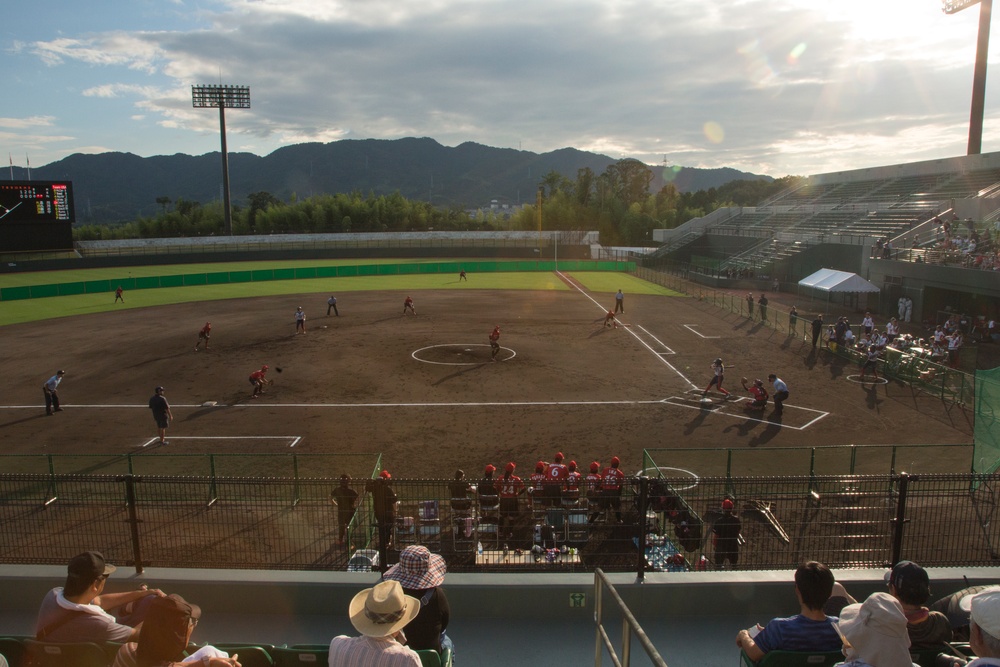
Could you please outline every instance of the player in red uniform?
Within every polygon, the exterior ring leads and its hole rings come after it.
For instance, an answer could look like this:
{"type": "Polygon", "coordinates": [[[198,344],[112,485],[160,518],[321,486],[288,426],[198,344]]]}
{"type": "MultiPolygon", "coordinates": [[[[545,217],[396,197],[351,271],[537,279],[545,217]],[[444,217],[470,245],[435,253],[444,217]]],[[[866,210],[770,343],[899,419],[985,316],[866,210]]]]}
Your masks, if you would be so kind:
{"type": "Polygon", "coordinates": [[[209,348],[209,340],[212,326],[210,322],[206,322],[205,326],[200,330],[198,336],[198,340],[195,347],[195,351],[198,351],[201,344],[202,340],[204,340],[206,352],[209,348]]]}
{"type": "Polygon", "coordinates": [[[554,458],[554,462],[547,465],[545,471],[545,482],[544,493],[547,500],[547,504],[553,506],[558,506],[560,503],[561,492],[568,474],[567,466],[563,464],[564,456],[562,452],[557,452],[554,458]]]}
{"type": "Polygon", "coordinates": [[[576,504],[580,496],[580,489],[582,481],[582,474],[577,469],[577,463],[571,460],[567,465],[567,475],[563,491],[564,505],[567,500],[572,504],[576,504]]]}
{"type": "Polygon", "coordinates": [[[584,480],[584,490],[588,500],[588,505],[591,511],[588,522],[593,523],[596,519],[599,513],[599,501],[601,493],[601,485],[602,479],[600,462],[594,461],[589,466],[589,473],[584,480]]]}
{"type": "Polygon", "coordinates": [[[257,398],[259,394],[263,394],[263,388],[266,384],[270,384],[272,382],[266,378],[266,374],[269,369],[268,365],[265,364],[258,370],[251,373],[249,377],[249,381],[253,387],[253,392],[251,398],[257,398]]]}
{"type": "Polygon", "coordinates": [[[766,406],[768,398],[768,393],[764,387],[763,382],[759,379],[755,379],[752,385],[748,385],[747,378],[743,377],[741,382],[743,387],[750,393],[753,400],[749,407],[751,409],[758,409],[763,410],[766,406]]]}
{"type": "Polygon", "coordinates": [[[118,286],[115,292],[115,304],[120,300],[124,304],[123,292],[123,288],[120,286],[118,286]]]}
{"type": "Polygon", "coordinates": [[[491,354],[491,361],[495,362],[500,351],[500,346],[498,341],[500,336],[500,328],[497,324],[489,336],[490,344],[492,349],[491,354]]]}
{"type": "Polygon", "coordinates": [[[613,326],[614,328],[618,328],[618,324],[615,315],[615,311],[609,310],[606,315],[604,322],[604,326],[607,327],[613,326]]]}
{"type": "Polygon", "coordinates": [[[543,502],[544,486],[546,478],[545,472],[547,465],[544,461],[537,461],[534,472],[529,476],[528,487],[528,492],[531,496],[533,506],[542,506],[543,502]]]}
{"type": "Polygon", "coordinates": [[[603,470],[601,486],[602,494],[602,509],[607,510],[614,510],[617,523],[622,523],[621,508],[621,493],[625,475],[619,468],[620,462],[619,457],[615,456],[611,460],[611,465],[603,470]]]}
{"type": "Polygon", "coordinates": [[[414,316],[416,314],[413,299],[408,295],[404,301],[403,314],[405,315],[408,309],[414,316]]]}
{"type": "Polygon", "coordinates": [[[524,484],[520,477],[514,474],[516,466],[514,462],[509,462],[505,467],[505,471],[498,481],[500,500],[500,531],[509,539],[513,537],[513,527],[519,513],[518,502],[518,497],[526,492],[524,484]]]}

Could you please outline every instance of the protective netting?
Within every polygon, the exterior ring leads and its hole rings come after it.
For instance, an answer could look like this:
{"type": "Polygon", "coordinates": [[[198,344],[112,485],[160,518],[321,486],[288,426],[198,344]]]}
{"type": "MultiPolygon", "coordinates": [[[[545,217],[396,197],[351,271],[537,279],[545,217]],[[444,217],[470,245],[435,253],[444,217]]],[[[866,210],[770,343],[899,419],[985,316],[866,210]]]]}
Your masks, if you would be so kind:
{"type": "Polygon", "coordinates": [[[974,449],[973,471],[979,473],[992,473],[1000,467],[1000,368],[989,370],[977,370],[976,375],[974,449]]]}

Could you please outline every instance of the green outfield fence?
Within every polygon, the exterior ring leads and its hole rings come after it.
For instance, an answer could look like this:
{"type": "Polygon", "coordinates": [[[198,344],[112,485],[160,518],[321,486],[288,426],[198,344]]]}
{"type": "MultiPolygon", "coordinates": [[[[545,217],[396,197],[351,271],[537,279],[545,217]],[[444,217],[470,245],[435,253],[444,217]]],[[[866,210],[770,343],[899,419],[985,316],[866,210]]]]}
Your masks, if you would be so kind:
{"type": "Polygon", "coordinates": [[[476,273],[503,272],[597,271],[620,272],[633,272],[637,266],[634,262],[597,260],[530,260],[480,261],[473,260],[444,262],[348,265],[228,271],[86,281],[0,288],[0,301],[8,301],[96,293],[112,292],[119,286],[126,290],[134,290],[256,282],[325,278],[390,276],[430,274],[453,274],[463,270],[476,273]]]}
{"type": "Polygon", "coordinates": [[[481,494],[482,483],[456,491],[452,480],[356,479],[357,512],[345,514],[346,544],[338,544],[340,507],[332,506],[329,492],[340,484],[338,478],[227,477],[144,475],[0,474],[0,563],[63,565],[84,546],[99,549],[118,566],[226,568],[371,571],[396,562],[400,548],[419,543],[444,556],[449,572],[588,572],[598,569],[619,572],[678,572],[717,569],[712,530],[724,498],[732,500],[742,524],[738,570],[791,569],[804,560],[818,560],[837,568],[880,568],[907,558],[928,566],[996,565],[1000,558],[1000,476],[973,473],[700,477],[696,480],[673,473],[626,478],[621,494],[555,491],[520,496],[514,509],[501,510],[496,496],[481,494]],[[390,484],[397,500],[390,515],[377,511],[373,497],[390,484]]]}

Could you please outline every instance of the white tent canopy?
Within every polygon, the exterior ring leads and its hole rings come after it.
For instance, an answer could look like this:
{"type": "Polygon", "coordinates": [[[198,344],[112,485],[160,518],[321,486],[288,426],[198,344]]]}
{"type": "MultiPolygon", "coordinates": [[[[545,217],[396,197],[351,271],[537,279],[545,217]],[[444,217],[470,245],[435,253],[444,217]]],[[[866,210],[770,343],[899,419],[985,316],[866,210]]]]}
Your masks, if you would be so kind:
{"type": "Polygon", "coordinates": [[[849,293],[877,293],[881,290],[869,281],[854,273],[829,269],[822,269],[797,282],[799,286],[810,287],[824,292],[849,293]]]}

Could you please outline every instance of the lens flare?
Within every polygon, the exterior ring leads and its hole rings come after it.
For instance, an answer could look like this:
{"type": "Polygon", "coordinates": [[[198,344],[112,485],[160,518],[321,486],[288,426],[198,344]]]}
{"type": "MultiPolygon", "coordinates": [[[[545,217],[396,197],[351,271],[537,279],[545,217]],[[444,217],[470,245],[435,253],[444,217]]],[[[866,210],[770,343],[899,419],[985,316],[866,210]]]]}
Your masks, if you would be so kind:
{"type": "Polygon", "coordinates": [[[720,124],[714,121],[707,121],[703,126],[703,132],[706,138],[712,143],[717,144],[721,144],[725,138],[725,134],[724,130],[720,124]]]}

